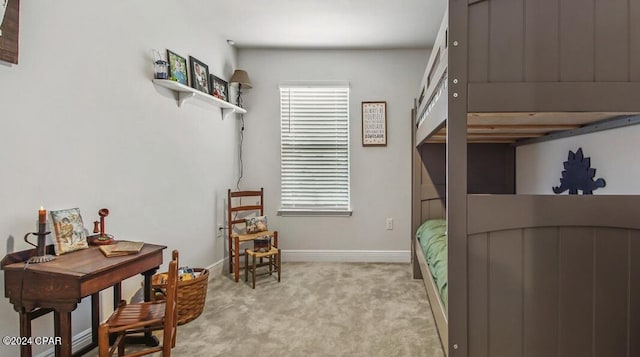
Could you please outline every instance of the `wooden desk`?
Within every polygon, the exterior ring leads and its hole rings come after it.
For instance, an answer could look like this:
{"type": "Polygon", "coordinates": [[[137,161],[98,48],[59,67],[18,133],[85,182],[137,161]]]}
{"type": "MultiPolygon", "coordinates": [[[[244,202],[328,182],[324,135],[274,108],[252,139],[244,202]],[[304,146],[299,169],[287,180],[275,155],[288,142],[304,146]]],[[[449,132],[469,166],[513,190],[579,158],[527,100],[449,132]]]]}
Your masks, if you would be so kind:
{"type": "MultiPolygon", "coordinates": [[[[151,277],[162,263],[162,251],[167,247],[153,244],[145,244],[139,254],[107,258],[95,246],[56,257],[53,261],[36,264],[29,264],[25,271],[24,262],[20,262],[24,256],[31,256],[33,250],[15,253],[6,256],[2,263],[5,276],[5,293],[20,316],[20,334],[24,337],[31,337],[31,320],[50,312],[54,311],[54,335],[62,338],[62,346],[55,346],[55,356],[71,357],[71,313],[77,306],[81,299],[91,295],[92,299],[92,345],[77,351],[74,355],[82,355],[97,346],[97,332],[100,321],[99,310],[99,291],[114,286],[114,308],[121,298],[121,281],[139,274],[143,274],[145,283],[144,298],[148,301],[151,296],[151,277]]],[[[21,346],[21,356],[32,356],[31,346],[21,346]]],[[[150,331],[146,336],[151,337],[150,331]]]]}

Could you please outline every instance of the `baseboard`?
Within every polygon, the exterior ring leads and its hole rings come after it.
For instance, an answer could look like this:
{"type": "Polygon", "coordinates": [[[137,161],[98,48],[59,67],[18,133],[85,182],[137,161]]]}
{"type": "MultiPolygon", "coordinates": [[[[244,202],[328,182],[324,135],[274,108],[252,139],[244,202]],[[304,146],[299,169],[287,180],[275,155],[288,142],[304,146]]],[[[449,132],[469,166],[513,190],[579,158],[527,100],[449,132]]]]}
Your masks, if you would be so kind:
{"type": "Polygon", "coordinates": [[[282,261],[287,262],[364,262],[387,263],[410,263],[411,260],[410,251],[380,251],[358,250],[282,250],[282,261]]]}
{"type": "MultiPolygon", "coordinates": [[[[72,338],[72,351],[77,351],[82,348],[91,344],[92,342],[92,332],[91,327],[79,333],[72,338]]],[[[55,348],[51,348],[37,355],[36,357],[55,357],[55,348]]]]}
{"type": "MultiPolygon", "coordinates": [[[[282,262],[357,262],[380,263],[411,263],[411,251],[375,251],[353,250],[282,250],[282,262]]],[[[208,267],[210,274],[210,279],[214,276],[223,274],[224,268],[228,262],[228,258],[224,258],[208,267]]]]}
{"type": "Polygon", "coordinates": [[[224,258],[214,263],[206,267],[206,268],[209,272],[209,280],[213,279],[214,276],[217,276],[222,275],[223,271],[224,264],[227,260],[228,259],[224,258]]]}

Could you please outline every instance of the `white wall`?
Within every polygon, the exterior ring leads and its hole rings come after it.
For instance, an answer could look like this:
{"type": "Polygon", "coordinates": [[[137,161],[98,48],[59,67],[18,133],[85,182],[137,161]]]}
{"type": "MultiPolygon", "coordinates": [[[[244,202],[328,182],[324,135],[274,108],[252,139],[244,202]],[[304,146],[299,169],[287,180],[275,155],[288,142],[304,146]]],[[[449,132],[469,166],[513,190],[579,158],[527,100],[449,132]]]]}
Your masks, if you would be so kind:
{"type": "MultiPolygon", "coordinates": [[[[324,253],[326,259],[344,259],[336,256],[335,251],[367,251],[404,252],[402,256],[409,260],[410,241],[411,139],[410,112],[429,54],[427,50],[350,50],[281,50],[247,49],[239,51],[240,67],[248,71],[254,86],[243,97],[247,108],[245,142],[245,178],[241,186],[246,189],[265,187],[266,209],[270,226],[279,230],[281,248],[286,251],[282,258],[291,260],[297,257],[292,251],[333,251],[324,253]],[[280,116],[278,83],[287,80],[346,80],[350,82],[350,130],[351,198],[353,213],[352,217],[276,217],[280,204],[280,116]],[[361,101],[387,101],[388,146],[384,147],[363,147],[361,143],[361,101]],[[385,217],[394,218],[394,230],[385,230],[385,217]]],[[[388,258],[389,254],[379,255],[347,255],[356,260],[388,258]]],[[[302,259],[323,259],[319,252],[297,256],[302,259]]]]}
{"type": "Polygon", "coordinates": [[[640,139],[640,125],[622,128],[576,136],[568,138],[518,147],[516,151],[516,189],[518,194],[553,194],[552,187],[560,185],[561,173],[569,151],[575,152],[581,147],[585,156],[591,158],[591,167],[596,169],[595,179],[604,178],[606,182],[606,187],[595,190],[593,194],[640,194],[640,166],[637,158],[640,139]]]}
{"type": "MultiPolygon", "coordinates": [[[[194,3],[172,1],[154,2],[106,2],[61,0],[53,2],[21,1],[19,65],[0,64],[0,164],[2,168],[0,191],[0,254],[30,248],[21,240],[24,234],[35,229],[38,208],[57,209],[80,207],[87,228],[91,229],[99,208],[106,207],[112,211],[106,222],[107,232],[120,239],[142,240],[169,246],[163,257],[168,261],[171,249],[180,249],[182,264],[197,267],[209,266],[223,258],[223,239],[215,237],[217,223],[222,223],[223,212],[222,201],[227,188],[234,185],[237,172],[238,121],[232,117],[222,122],[219,109],[201,105],[186,104],[179,108],[172,92],[152,85],[151,49],[170,49],[186,57],[192,55],[208,64],[212,73],[228,79],[235,68],[236,54],[216,33],[212,23],[192,21],[191,15],[200,11],[194,3]]],[[[0,303],[0,335],[18,336],[18,317],[7,299],[0,303]]],[[[73,315],[73,334],[89,328],[89,302],[85,301],[73,315]]],[[[52,317],[46,316],[34,321],[33,336],[53,336],[52,317]]],[[[124,297],[129,298],[140,286],[141,277],[125,281],[124,297]]],[[[18,349],[0,345],[0,356],[18,355],[18,349]]],[[[111,304],[111,291],[103,293],[103,307],[111,304]]],[[[4,290],[4,277],[0,274],[0,289],[4,290]]],[[[45,349],[35,348],[36,354],[45,349]]]]}

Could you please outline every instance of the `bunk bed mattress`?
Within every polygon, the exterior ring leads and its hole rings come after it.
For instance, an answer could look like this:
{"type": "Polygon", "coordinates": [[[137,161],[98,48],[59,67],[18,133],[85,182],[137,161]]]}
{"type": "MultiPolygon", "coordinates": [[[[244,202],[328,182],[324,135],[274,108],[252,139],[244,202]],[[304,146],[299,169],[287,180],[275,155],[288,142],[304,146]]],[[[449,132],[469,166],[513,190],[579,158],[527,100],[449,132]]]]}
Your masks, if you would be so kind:
{"type": "Polygon", "coordinates": [[[446,310],[448,305],[447,276],[447,247],[446,220],[442,219],[432,219],[424,222],[417,230],[416,235],[422,248],[422,252],[427,262],[431,274],[434,280],[444,307],[446,310]]]}

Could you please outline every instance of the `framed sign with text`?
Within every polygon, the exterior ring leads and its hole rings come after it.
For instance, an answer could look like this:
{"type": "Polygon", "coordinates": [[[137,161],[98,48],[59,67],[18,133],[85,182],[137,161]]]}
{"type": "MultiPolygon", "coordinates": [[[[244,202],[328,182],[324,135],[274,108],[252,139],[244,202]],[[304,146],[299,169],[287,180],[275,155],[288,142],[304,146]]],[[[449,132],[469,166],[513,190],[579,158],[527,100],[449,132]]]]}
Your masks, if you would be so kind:
{"type": "Polygon", "coordinates": [[[386,111],[386,101],[376,101],[374,102],[362,102],[362,146],[387,146],[386,111]]]}

